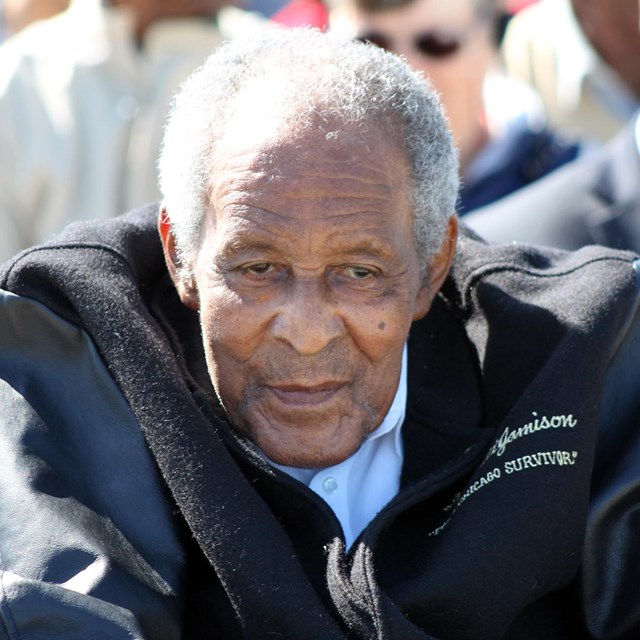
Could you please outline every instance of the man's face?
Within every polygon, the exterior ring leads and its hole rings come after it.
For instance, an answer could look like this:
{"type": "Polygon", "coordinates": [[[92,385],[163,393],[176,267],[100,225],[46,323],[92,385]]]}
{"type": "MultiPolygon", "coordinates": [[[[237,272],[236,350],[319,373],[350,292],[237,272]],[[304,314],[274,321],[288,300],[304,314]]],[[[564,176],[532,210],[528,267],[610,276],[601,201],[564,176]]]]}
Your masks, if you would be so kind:
{"type": "Polygon", "coordinates": [[[192,281],[177,282],[184,303],[200,311],[206,357],[212,381],[233,425],[262,449],[269,458],[281,464],[303,467],[329,466],[347,458],[381,422],[394,397],[399,378],[402,352],[411,322],[427,313],[433,294],[446,274],[454,241],[446,244],[446,255],[435,262],[430,283],[423,281],[413,238],[409,170],[405,153],[383,139],[382,133],[370,133],[366,146],[358,137],[342,132],[333,140],[312,131],[288,140],[265,141],[257,146],[227,144],[223,160],[212,169],[211,210],[216,212],[205,223],[192,281]]]}

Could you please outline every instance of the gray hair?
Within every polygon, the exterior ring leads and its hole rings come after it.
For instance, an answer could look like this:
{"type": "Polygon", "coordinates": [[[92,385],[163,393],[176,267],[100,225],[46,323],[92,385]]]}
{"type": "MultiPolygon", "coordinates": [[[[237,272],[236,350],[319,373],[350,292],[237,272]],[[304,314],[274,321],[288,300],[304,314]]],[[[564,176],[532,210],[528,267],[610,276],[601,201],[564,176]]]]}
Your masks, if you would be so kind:
{"type": "Polygon", "coordinates": [[[211,170],[219,143],[247,88],[273,78],[287,85],[281,108],[284,123],[317,125],[319,119],[330,123],[357,124],[365,133],[368,126],[385,126],[391,145],[395,139],[407,153],[412,171],[412,205],[414,209],[414,234],[417,251],[425,263],[436,254],[441,245],[449,218],[454,213],[459,183],[456,152],[437,95],[425,79],[396,56],[371,45],[348,41],[310,29],[280,29],[272,28],[247,39],[242,38],[223,45],[185,82],[175,99],[166,128],[159,164],[160,184],[164,205],[169,214],[180,260],[185,268],[190,269],[197,252],[204,218],[208,207],[211,170]]]}

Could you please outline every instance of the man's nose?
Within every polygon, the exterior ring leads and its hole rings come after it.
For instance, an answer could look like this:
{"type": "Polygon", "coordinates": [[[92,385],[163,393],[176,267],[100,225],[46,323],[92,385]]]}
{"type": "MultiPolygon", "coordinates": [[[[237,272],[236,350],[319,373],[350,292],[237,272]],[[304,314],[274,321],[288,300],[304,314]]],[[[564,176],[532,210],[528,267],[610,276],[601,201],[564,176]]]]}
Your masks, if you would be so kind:
{"type": "Polygon", "coordinates": [[[272,325],[273,334],[277,339],[287,342],[301,355],[312,355],[320,352],[334,340],[342,335],[344,331],[344,325],[335,302],[322,279],[308,279],[291,282],[289,289],[282,302],[272,325]]]}

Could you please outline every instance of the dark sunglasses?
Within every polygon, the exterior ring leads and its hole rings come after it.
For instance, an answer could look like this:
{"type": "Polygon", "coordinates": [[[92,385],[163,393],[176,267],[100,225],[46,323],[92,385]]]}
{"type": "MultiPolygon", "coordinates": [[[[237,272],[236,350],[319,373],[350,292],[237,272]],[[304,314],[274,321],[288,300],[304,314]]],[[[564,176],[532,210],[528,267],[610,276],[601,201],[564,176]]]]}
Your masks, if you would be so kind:
{"type": "MultiPolygon", "coordinates": [[[[427,31],[414,35],[411,41],[412,45],[416,51],[426,57],[441,59],[454,55],[461,49],[464,44],[464,40],[460,37],[450,33],[434,31],[427,31]]],[[[393,43],[393,39],[388,37],[380,33],[372,32],[358,37],[357,40],[377,46],[388,51],[394,51],[393,43]]]]}

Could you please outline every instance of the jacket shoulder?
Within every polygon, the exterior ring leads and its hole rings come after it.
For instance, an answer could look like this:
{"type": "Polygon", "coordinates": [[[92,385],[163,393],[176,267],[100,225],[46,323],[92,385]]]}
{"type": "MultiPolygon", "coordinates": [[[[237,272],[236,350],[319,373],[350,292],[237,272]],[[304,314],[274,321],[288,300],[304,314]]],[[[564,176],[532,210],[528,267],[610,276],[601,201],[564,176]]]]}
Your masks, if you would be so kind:
{"type": "Polygon", "coordinates": [[[2,547],[0,556],[1,620],[9,627],[11,637],[29,639],[47,636],[53,627],[64,628],[68,640],[92,637],[103,640],[154,637],[174,640],[180,636],[181,595],[185,559],[170,502],[137,420],[87,333],[32,299],[0,291],[0,449],[3,453],[3,468],[0,480],[2,547]]]}
{"type": "Polygon", "coordinates": [[[537,335],[544,342],[551,339],[551,330],[556,331],[575,343],[574,337],[579,335],[601,340],[602,348],[612,354],[628,326],[630,317],[635,311],[640,293],[637,255],[629,251],[620,251],[596,245],[587,246],[573,252],[524,244],[489,244],[465,230],[450,275],[442,290],[442,295],[464,320],[469,336],[481,354],[492,344],[516,345],[523,337],[537,335]]]}
{"type": "MultiPolygon", "coordinates": [[[[70,293],[76,292],[89,300],[92,292],[106,291],[118,285],[137,288],[141,292],[166,272],[159,235],[156,229],[158,210],[158,204],[152,204],[110,220],[72,223],[54,239],[21,252],[0,268],[0,288],[24,296],[40,301],[65,318],[79,322],[70,293]]],[[[106,299],[112,298],[112,291],[106,299]]]]}
{"type": "Polygon", "coordinates": [[[547,284],[550,290],[556,285],[565,286],[574,283],[577,287],[584,271],[592,271],[597,276],[591,295],[598,296],[600,279],[606,281],[613,277],[616,281],[626,281],[633,290],[635,286],[635,262],[638,256],[634,251],[619,250],[597,245],[589,245],[576,250],[570,250],[518,242],[501,243],[497,242],[488,242],[478,235],[475,229],[469,228],[463,224],[458,249],[452,270],[452,276],[459,291],[468,293],[469,289],[486,279],[496,277],[506,286],[519,286],[527,279],[536,279],[547,284]]]}

